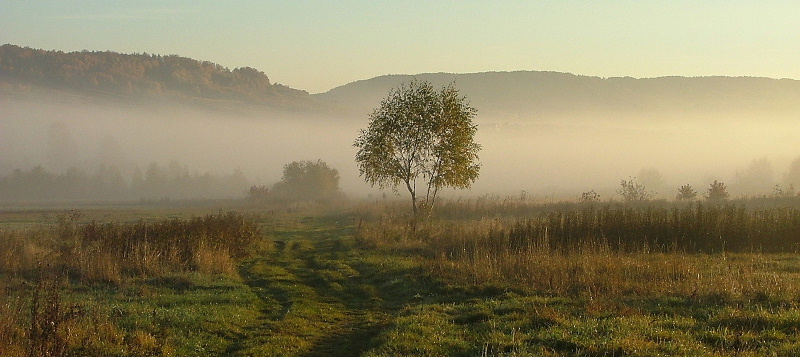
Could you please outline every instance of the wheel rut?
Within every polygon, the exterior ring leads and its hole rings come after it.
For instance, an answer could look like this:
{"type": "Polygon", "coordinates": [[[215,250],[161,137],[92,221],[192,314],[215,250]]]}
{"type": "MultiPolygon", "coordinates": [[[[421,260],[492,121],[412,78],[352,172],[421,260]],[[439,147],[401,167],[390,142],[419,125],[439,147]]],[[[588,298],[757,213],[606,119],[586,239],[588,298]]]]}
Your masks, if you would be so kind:
{"type": "Polygon", "coordinates": [[[296,238],[286,243],[283,249],[273,251],[242,264],[240,274],[245,282],[264,304],[262,316],[257,322],[245,327],[222,356],[360,356],[374,346],[382,331],[390,325],[394,315],[404,298],[403,294],[386,294],[386,278],[395,281],[412,272],[400,270],[387,271],[355,246],[355,242],[347,227],[336,227],[328,231],[314,230],[310,238],[296,238]]]}

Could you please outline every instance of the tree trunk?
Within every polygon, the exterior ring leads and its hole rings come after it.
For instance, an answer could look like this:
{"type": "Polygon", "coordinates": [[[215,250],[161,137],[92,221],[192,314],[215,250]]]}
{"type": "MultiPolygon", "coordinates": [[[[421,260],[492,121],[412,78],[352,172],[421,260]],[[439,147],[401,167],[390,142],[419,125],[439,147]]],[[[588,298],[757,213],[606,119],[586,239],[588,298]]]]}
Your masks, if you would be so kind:
{"type": "Polygon", "coordinates": [[[408,190],[411,196],[412,204],[412,210],[414,217],[414,219],[416,219],[417,213],[417,207],[416,196],[414,187],[412,187],[411,182],[412,181],[405,181],[408,190]]]}

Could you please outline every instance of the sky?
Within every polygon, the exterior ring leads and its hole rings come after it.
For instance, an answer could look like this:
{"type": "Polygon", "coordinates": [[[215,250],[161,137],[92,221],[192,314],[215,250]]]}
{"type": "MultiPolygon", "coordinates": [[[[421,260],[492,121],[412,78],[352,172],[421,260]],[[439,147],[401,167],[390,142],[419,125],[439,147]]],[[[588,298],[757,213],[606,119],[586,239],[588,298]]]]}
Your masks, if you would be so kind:
{"type": "Polygon", "coordinates": [[[387,74],[410,74],[440,72],[467,73],[475,72],[529,70],[554,71],[604,77],[627,76],[637,77],[726,75],[800,79],[800,1],[684,0],[593,1],[559,0],[438,1],[434,0],[250,1],[143,1],[0,0],[0,42],[48,50],[172,54],[216,63],[231,68],[250,66],[265,72],[272,81],[316,94],[351,82],[387,74]]]}

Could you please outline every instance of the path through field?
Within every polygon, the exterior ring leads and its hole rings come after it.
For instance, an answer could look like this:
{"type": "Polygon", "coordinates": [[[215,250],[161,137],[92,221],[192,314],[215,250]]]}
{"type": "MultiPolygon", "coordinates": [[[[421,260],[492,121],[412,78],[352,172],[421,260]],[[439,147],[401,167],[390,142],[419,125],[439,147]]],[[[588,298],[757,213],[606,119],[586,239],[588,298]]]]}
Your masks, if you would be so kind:
{"type": "Polygon", "coordinates": [[[414,301],[420,289],[428,289],[420,279],[410,259],[371,255],[355,247],[352,225],[341,221],[321,222],[310,219],[300,221],[296,229],[275,232],[275,237],[285,243],[265,255],[247,261],[240,269],[240,275],[263,302],[263,314],[258,323],[246,327],[223,355],[230,356],[360,356],[372,346],[382,330],[388,326],[393,314],[409,302],[414,301]]]}

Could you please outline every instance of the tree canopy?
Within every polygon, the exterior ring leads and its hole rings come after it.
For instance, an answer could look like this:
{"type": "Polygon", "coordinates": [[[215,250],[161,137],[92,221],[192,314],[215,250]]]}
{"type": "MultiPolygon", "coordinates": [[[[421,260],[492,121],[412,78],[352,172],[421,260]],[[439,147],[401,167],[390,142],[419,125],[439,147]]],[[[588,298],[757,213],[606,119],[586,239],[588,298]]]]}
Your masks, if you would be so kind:
{"type": "Polygon", "coordinates": [[[393,90],[370,115],[370,122],[367,129],[362,129],[354,144],[358,149],[356,160],[361,174],[369,184],[397,191],[397,186],[404,185],[410,194],[415,215],[418,211],[419,188],[424,189],[423,208],[432,208],[438,191],[444,187],[469,188],[479,175],[478,153],[481,147],[473,140],[477,127],[472,121],[477,112],[458,91],[453,83],[436,91],[429,82],[414,80],[393,90]]]}
{"type": "Polygon", "coordinates": [[[282,179],[273,186],[272,193],[277,199],[287,201],[305,201],[328,202],[334,201],[343,197],[339,184],[340,177],[337,170],[328,166],[325,162],[321,160],[315,161],[294,161],[284,166],[282,179]]]}

